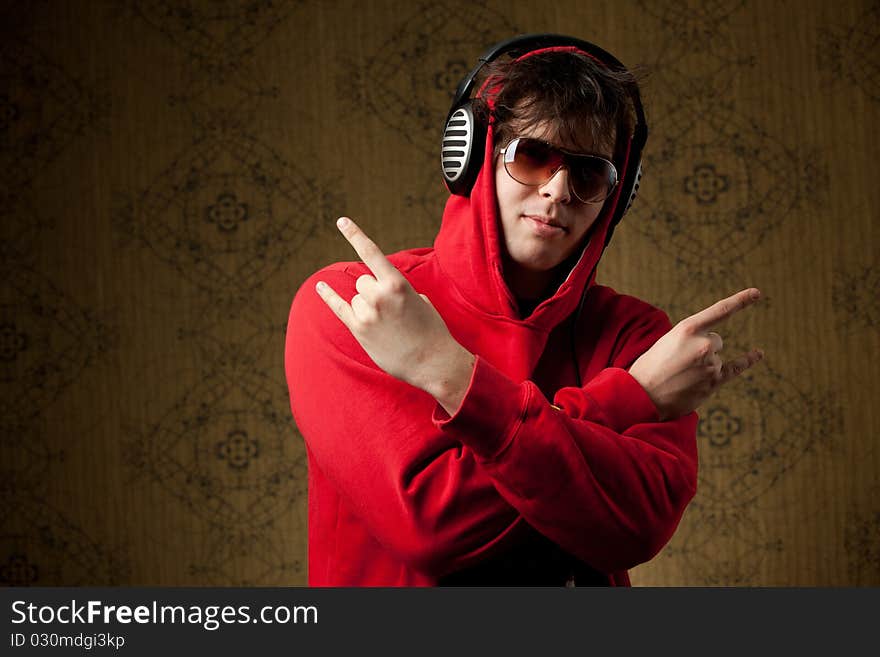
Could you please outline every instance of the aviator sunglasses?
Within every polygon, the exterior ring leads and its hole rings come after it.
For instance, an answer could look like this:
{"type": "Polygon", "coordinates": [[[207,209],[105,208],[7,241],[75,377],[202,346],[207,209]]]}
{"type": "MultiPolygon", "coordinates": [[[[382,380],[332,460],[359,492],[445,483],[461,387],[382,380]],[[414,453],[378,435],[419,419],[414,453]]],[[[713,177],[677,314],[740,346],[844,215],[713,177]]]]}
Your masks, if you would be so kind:
{"type": "Polygon", "coordinates": [[[596,155],[574,153],[556,147],[539,139],[524,137],[511,139],[499,152],[503,155],[505,168],[509,176],[523,185],[538,186],[547,183],[563,167],[567,167],[570,191],[581,203],[600,203],[610,196],[618,182],[617,170],[611,161],[596,155]]]}

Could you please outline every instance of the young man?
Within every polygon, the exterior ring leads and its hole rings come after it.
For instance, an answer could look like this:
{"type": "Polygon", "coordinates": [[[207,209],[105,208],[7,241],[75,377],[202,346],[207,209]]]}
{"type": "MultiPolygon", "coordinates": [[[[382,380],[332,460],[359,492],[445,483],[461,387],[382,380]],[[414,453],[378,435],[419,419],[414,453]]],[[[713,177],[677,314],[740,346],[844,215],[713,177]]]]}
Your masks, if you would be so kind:
{"type": "Polygon", "coordinates": [[[628,585],[627,569],[651,559],[670,539],[697,487],[696,408],[712,391],[760,359],[757,349],[723,365],[719,356],[722,340],[711,328],[758,297],[758,290],[745,290],[671,327],[665,312],[594,282],[595,270],[622,196],[618,171],[627,171],[635,122],[635,83],[628,73],[586,52],[587,44],[543,46],[494,58],[473,104],[488,123],[480,170],[468,194],[450,196],[434,246],[385,256],[354,222],[344,217],[337,224],[362,261],[329,265],[306,281],[294,299],[287,332],[286,371],[294,417],[306,443],[309,462],[309,582],[313,585],[628,585]]]}

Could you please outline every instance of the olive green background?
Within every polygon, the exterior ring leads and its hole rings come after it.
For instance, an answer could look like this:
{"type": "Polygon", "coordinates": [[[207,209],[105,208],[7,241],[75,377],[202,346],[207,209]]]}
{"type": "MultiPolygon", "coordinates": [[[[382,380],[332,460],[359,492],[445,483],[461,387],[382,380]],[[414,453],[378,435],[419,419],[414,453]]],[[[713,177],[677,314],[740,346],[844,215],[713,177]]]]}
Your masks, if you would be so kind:
{"type": "Polygon", "coordinates": [[[674,322],[748,285],[760,286],[765,299],[721,328],[727,355],[760,345],[767,359],[701,406],[699,491],[671,542],[654,560],[631,571],[636,585],[880,585],[880,385],[877,381],[880,330],[877,161],[880,157],[879,5],[875,2],[693,2],[653,0],[524,2],[319,2],[111,1],[54,2],[0,3],[0,168],[2,263],[0,317],[0,583],[22,585],[297,585],[306,583],[306,471],[302,441],[290,416],[283,370],[283,342],[289,304],[300,283],[316,268],[353,255],[332,224],[341,213],[355,217],[386,251],[431,244],[445,200],[436,147],[453,88],[486,45],[521,32],[559,31],[595,42],[648,74],[643,85],[650,130],[641,194],[606,252],[598,280],[667,309],[674,322]]]}

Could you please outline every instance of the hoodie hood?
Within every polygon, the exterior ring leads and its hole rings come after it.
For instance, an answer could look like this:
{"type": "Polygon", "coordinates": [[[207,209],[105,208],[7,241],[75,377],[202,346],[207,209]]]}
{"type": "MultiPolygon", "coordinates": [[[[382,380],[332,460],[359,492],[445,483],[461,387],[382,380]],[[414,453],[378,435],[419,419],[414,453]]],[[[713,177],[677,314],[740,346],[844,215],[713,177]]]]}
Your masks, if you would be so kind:
{"type": "MultiPolygon", "coordinates": [[[[461,296],[478,311],[486,315],[522,323],[544,332],[549,332],[577,309],[585,288],[594,284],[596,267],[603,251],[611,217],[620,200],[621,184],[608,200],[588,233],[588,241],[575,265],[554,294],[539,304],[528,318],[520,319],[516,300],[504,278],[502,252],[501,227],[495,185],[494,133],[489,125],[482,167],[469,197],[451,195],[446,204],[440,230],[434,244],[439,264],[461,296]]],[[[524,57],[547,51],[582,51],[568,47],[557,47],[528,52],[524,57]]]]}

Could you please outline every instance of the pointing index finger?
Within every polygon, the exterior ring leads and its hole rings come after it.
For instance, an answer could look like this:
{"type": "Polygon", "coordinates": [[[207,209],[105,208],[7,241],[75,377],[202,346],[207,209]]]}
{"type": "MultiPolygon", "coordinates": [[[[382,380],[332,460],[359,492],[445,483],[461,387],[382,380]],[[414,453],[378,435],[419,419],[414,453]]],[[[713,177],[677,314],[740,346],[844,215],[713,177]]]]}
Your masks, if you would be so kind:
{"type": "Polygon", "coordinates": [[[761,294],[757,288],[748,288],[719,301],[705,309],[691,316],[688,321],[700,329],[707,329],[729,318],[736,313],[753,304],[760,298],[761,294]]]}
{"type": "Polygon", "coordinates": [[[399,275],[398,271],[390,262],[378,246],[348,217],[340,217],[337,221],[337,225],[343,235],[352,246],[360,258],[378,280],[399,275]]]}

